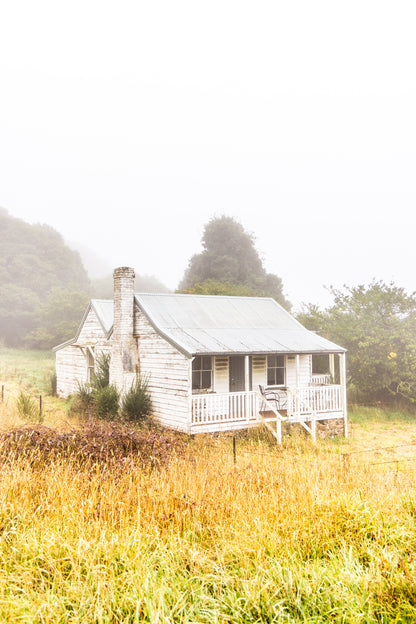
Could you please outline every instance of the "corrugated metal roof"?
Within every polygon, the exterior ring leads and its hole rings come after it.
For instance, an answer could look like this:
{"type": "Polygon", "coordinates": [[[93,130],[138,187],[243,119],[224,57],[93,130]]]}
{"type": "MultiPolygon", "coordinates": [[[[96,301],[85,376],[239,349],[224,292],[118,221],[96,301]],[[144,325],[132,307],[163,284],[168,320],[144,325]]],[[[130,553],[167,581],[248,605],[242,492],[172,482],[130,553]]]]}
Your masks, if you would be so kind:
{"type": "MultiPolygon", "coordinates": [[[[271,298],[164,294],[135,293],[136,300],[155,328],[171,342],[188,355],[202,354],[251,353],[318,353],[343,352],[345,349],[307,330],[276,302],[271,298]]],[[[109,337],[113,324],[113,300],[92,299],[91,304],[105,332],[109,337]]],[[[77,337],[55,348],[56,350],[75,341],[77,337]]]]}
{"type": "Polygon", "coordinates": [[[272,298],[163,294],[148,294],[136,293],[136,300],[154,326],[169,340],[189,355],[200,354],[251,353],[310,353],[343,352],[345,349],[307,330],[276,302],[272,298]]]}
{"type": "Polygon", "coordinates": [[[113,308],[113,300],[92,299],[91,303],[102,326],[107,335],[108,335],[112,328],[113,324],[113,315],[114,317],[113,308]]]}
{"type": "Polygon", "coordinates": [[[104,332],[108,338],[113,326],[113,301],[111,300],[92,299],[88,305],[74,338],[60,344],[53,348],[53,351],[57,351],[73,343],[75,346],[89,312],[92,307],[95,312],[104,332]]]}

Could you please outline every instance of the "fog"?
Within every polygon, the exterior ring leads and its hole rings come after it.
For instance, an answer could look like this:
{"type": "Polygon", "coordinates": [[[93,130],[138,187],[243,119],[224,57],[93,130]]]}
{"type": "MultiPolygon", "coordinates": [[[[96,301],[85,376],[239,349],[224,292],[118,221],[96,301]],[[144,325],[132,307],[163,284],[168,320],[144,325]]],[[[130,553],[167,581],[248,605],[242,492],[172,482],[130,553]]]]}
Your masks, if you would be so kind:
{"type": "Polygon", "coordinates": [[[416,111],[414,13],[413,2],[289,2],[186,1],[122,2],[75,1],[67,4],[41,0],[35,3],[17,0],[2,7],[0,23],[0,202],[13,216],[54,226],[70,243],[89,248],[108,267],[131,265],[141,274],[154,274],[172,289],[176,287],[192,254],[199,252],[203,226],[211,217],[225,214],[235,217],[253,234],[267,270],[281,276],[287,297],[297,306],[303,301],[325,305],[330,299],[323,285],[361,284],[376,277],[416,291],[414,231],[415,227],[416,111]]]}

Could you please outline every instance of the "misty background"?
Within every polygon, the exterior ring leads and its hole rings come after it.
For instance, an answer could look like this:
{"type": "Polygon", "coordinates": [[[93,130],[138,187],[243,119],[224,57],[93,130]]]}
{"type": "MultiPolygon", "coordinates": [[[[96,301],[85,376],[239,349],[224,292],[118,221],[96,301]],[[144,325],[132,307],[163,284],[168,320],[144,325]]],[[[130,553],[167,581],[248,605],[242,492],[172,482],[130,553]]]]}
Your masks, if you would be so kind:
{"type": "Polygon", "coordinates": [[[283,2],[192,1],[118,2],[78,1],[66,4],[43,0],[36,3],[18,0],[2,4],[0,20],[0,203],[11,215],[32,223],[47,223],[61,233],[71,247],[82,251],[92,277],[103,276],[119,265],[133,266],[140,275],[153,275],[171,290],[177,287],[192,255],[201,251],[202,228],[211,218],[225,214],[237,219],[256,239],[256,246],[268,272],[280,276],[286,297],[297,308],[302,301],[326,305],[331,297],[323,286],[365,283],[373,278],[391,280],[411,291],[415,290],[414,264],[416,129],[414,6],[412,2],[283,2]]]}

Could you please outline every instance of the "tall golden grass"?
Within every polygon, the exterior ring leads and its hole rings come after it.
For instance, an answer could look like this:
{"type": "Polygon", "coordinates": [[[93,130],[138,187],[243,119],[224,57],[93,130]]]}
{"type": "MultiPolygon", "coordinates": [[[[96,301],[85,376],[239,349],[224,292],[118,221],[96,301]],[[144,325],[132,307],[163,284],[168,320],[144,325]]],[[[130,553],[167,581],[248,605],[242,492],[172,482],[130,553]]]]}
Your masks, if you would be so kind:
{"type": "Polygon", "coordinates": [[[148,469],[135,460],[103,464],[78,461],[76,456],[62,456],[43,463],[35,448],[25,459],[15,449],[3,458],[0,482],[0,622],[225,622],[415,622],[416,514],[415,474],[411,462],[398,468],[391,464],[370,465],[370,460],[343,461],[337,444],[329,442],[314,446],[308,439],[294,438],[277,448],[261,433],[241,437],[238,441],[237,465],[233,464],[231,439],[205,436],[188,442],[185,453],[174,454],[164,467],[148,469]]]}
{"type": "MultiPolygon", "coordinates": [[[[412,416],[360,409],[354,415],[351,441],[312,442],[301,437],[284,438],[284,447],[278,447],[262,432],[238,437],[236,466],[233,461],[231,438],[207,436],[187,441],[176,454],[174,439],[169,463],[145,462],[128,454],[124,460],[88,461],[77,453],[46,453],[42,445],[28,445],[25,455],[19,445],[0,444],[0,622],[78,623],[189,622],[217,623],[304,622],[416,622],[416,462],[378,463],[396,456],[405,460],[413,460],[412,447],[382,454],[358,453],[343,461],[342,453],[375,447],[416,442],[416,429],[412,416]]],[[[53,368],[53,355],[0,349],[0,381],[6,385],[5,401],[0,407],[0,430],[30,425],[19,419],[14,402],[20,390],[44,397],[44,423],[63,434],[76,427],[82,436],[82,424],[69,418],[63,403],[47,395],[53,368]]]]}

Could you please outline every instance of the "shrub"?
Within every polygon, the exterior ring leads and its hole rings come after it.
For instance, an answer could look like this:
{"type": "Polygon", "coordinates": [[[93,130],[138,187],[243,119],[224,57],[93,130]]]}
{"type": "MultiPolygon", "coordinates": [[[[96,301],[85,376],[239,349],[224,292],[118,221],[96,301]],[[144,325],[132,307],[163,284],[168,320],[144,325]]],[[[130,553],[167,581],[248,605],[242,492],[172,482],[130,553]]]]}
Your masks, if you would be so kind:
{"type": "Polygon", "coordinates": [[[16,402],[16,406],[19,416],[24,419],[29,420],[41,422],[41,413],[40,408],[35,399],[28,393],[21,391],[18,397],[16,402]]]}
{"type": "Polygon", "coordinates": [[[100,352],[97,356],[95,360],[95,370],[92,378],[91,385],[93,388],[98,390],[103,388],[109,386],[110,362],[110,353],[100,352]]]}
{"type": "Polygon", "coordinates": [[[112,385],[106,385],[97,387],[93,384],[83,383],[78,383],[78,391],[73,395],[70,407],[70,412],[75,413],[79,413],[83,415],[95,416],[99,418],[108,420],[114,418],[118,413],[120,400],[120,396],[116,387],[112,385]]]}
{"type": "Polygon", "coordinates": [[[143,378],[138,376],[135,382],[123,397],[121,407],[121,413],[122,417],[129,421],[135,421],[140,420],[149,415],[151,410],[151,401],[148,389],[148,378],[143,378]]]}
{"type": "Polygon", "coordinates": [[[94,412],[97,417],[110,420],[117,415],[119,408],[120,395],[118,389],[113,385],[108,385],[98,389],[93,389],[92,393],[94,412]]]}
{"type": "Polygon", "coordinates": [[[93,408],[94,401],[92,389],[90,385],[82,382],[78,382],[78,390],[74,394],[71,401],[70,410],[71,412],[80,413],[85,415],[90,414],[93,408]]]}
{"type": "Polygon", "coordinates": [[[116,388],[109,385],[110,354],[102,352],[97,355],[95,363],[95,369],[90,383],[82,383],[78,382],[78,389],[72,400],[70,411],[89,415],[93,414],[101,418],[109,419],[113,417],[117,414],[119,406],[119,394],[116,388]]]}

